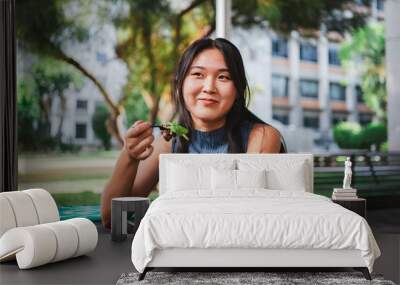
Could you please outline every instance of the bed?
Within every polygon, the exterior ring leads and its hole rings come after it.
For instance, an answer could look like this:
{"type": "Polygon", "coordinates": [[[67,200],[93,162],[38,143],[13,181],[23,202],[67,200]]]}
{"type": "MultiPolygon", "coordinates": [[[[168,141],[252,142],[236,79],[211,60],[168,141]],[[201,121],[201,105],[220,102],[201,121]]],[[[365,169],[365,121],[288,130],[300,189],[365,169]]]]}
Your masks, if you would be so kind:
{"type": "Polygon", "coordinates": [[[381,254],[368,224],[362,217],[334,203],[330,199],[313,193],[313,156],[309,154],[161,154],[160,158],[159,171],[159,187],[160,195],[151,205],[141,222],[132,244],[132,262],[140,274],[139,279],[143,279],[147,271],[160,267],[235,267],[240,268],[255,267],[352,267],[362,271],[366,278],[370,280],[374,261],[381,254]]]}

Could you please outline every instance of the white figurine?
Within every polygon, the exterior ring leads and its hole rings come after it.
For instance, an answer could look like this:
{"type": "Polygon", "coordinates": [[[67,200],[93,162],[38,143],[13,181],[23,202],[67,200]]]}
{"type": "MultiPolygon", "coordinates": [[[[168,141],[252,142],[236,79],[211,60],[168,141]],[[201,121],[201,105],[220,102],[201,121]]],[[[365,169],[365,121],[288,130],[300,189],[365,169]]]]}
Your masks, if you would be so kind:
{"type": "Polygon", "coordinates": [[[345,162],[344,180],[343,181],[343,189],[352,189],[351,187],[352,171],[351,169],[352,163],[350,160],[350,156],[349,158],[348,156],[345,162]]]}

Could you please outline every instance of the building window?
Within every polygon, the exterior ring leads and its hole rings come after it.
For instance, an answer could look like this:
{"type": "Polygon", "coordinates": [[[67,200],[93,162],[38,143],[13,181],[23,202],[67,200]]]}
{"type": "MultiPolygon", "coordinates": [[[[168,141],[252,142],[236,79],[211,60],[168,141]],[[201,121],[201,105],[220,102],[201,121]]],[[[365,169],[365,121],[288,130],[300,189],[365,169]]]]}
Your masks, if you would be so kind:
{"type": "Polygon", "coordinates": [[[304,61],[316,62],[318,61],[317,56],[317,46],[313,44],[306,42],[308,43],[301,43],[300,46],[300,59],[304,61]]]}
{"type": "Polygon", "coordinates": [[[329,89],[330,99],[336,101],[345,101],[346,99],[346,87],[338,83],[330,83],[329,89]]]}
{"type": "Polygon", "coordinates": [[[83,111],[87,111],[87,109],[88,101],[86,100],[77,100],[76,103],[76,109],[79,110],[83,111]]]}
{"type": "Polygon", "coordinates": [[[334,126],[339,123],[342,122],[347,121],[347,113],[337,112],[333,112],[332,115],[332,126],[334,126]]]}
{"type": "Polygon", "coordinates": [[[307,128],[311,128],[317,130],[319,129],[319,113],[315,112],[305,112],[303,118],[303,126],[307,128]]]}
{"type": "Polygon", "coordinates": [[[276,75],[272,75],[271,81],[272,91],[272,96],[275,97],[288,97],[288,77],[284,76],[276,75]]]}
{"type": "Polygon", "coordinates": [[[360,125],[365,126],[372,122],[372,118],[373,118],[371,114],[360,114],[359,117],[359,121],[360,125]]]}
{"type": "Polygon", "coordinates": [[[361,86],[357,85],[355,88],[357,103],[365,103],[363,93],[361,86]]]}
{"type": "Polygon", "coordinates": [[[376,7],[378,11],[384,11],[384,0],[377,0],[376,3],[376,7]]]}
{"type": "Polygon", "coordinates": [[[75,135],[76,139],[86,139],[87,135],[87,127],[86,123],[76,123],[76,130],[75,135]]]}
{"type": "Polygon", "coordinates": [[[286,39],[277,37],[279,38],[273,38],[272,41],[272,55],[278,57],[282,57],[287,58],[288,56],[288,43],[286,39]]]}
{"type": "Polygon", "coordinates": [[[340,59],[338,54],[338,50],[335,48],[329,48],[329,63],[330,65],[339,66],[341,65],[340,59]]]}
{"type": "Polygon", "coordinates": [[[273,113],[273,119],[278,121],[285,125],[288,125],[289,123],[289,118],[288,114],[273,113]]]}
{"type": "Polygon", "coordinates": [[[314,80],[300,80],[300,93],[301,97],[312,98],[318,98],[318,81],[314,80]]]}

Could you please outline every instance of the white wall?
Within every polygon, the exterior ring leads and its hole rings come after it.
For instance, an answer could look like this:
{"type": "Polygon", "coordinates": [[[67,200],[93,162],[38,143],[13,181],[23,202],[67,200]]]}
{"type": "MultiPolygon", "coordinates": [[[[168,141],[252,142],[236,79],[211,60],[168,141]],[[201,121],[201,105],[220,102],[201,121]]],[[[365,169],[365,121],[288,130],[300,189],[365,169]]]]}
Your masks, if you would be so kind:
{"type": "Polygon", "coordinates": [[[387,88],[388,98],[387,102],[388,130],[388,142],[390,151],[400,151],[400,27],[400,0],[387,0],[385,3],[386,45],[386,61],[387,83],[387,88]]]}

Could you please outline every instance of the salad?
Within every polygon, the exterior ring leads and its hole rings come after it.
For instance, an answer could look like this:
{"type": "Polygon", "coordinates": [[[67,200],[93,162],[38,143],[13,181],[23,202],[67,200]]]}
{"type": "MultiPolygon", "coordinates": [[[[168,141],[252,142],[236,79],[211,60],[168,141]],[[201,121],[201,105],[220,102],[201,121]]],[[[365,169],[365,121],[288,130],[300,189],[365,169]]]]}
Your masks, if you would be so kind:
{"type": "Polygon", "coordinates": [[[181,136],[187,140],[188,141],[189,139],[187,135],[189,131],[188,130],[188,129],[180,125],[176,122],[172,121],[174,122],[169,122],[159,125],[154,125],[151,127],[156,127],[160,128],[162,134],[167,141],[168,141],[173,137],[177,136],[181,136]]]}

